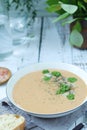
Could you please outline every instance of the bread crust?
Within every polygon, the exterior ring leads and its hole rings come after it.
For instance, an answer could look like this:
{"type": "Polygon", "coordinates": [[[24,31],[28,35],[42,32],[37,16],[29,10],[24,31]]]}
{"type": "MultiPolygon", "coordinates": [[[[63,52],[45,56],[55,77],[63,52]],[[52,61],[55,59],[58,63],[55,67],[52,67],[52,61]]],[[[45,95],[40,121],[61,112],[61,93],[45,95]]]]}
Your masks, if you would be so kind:
{"type": "Polygon", "coordinates": [[[0,85],[7,82],[10,78],[12,74],[11,75],[11,71],[7,68],[3,67],[0,67],[0,85]]]}
{"type": "MultiPolygon", "coordinates": [[[[24,130],[25,126],[25,118],[23,116],[14,114],[2,114],[1,116],[0,114],[1,121],[2,123],[2,118],[5,120],[4,125],[5,127],[6,125],[6,121],[9,121],[8,126],[10,124],[12,123],[8,120],[10,119],[9,118],[10,115],[12,121],[12,116],[14,118],[15,116],[16,120],[16,123],[17,123],[19,124],[16,124],[15,125],[14,129],[12,126],[12,128],[8,127],[10,128],[5,128],[8,130],[8,129],[11,130],[24,130]],[[20,124],[19,122],[19,118],[21,120],[20,124]]],[[[4,130],[4,128],[1,127],[0,129],[4,130]]],[[[14,120],[14,119],[13,118],[13,120],[14,120]]],[[[0,124],[0,126],[1,126],[1,125],[0,124]]],[[[14,123],[15,123],[15,122],[14,122],[14,123]]]]}
{"type": "Polygon", "coordinates": [[[21,124],[19,124],[21,125],[17,127],[13,130],[24,130],[25,126],[25,121],[21,124]]]}
{"type": "MultiPolygon", "coordinates": [[[[25,118],[24,120],[19,126],[18,126],[13,130],[24,130],[25,126],[25,118]]],[[[19,115],[15,115],[16,117],[20,117],[19,115]]],[[[24,118],[25,117],[21,116],[22,117],[24,118]]]]}

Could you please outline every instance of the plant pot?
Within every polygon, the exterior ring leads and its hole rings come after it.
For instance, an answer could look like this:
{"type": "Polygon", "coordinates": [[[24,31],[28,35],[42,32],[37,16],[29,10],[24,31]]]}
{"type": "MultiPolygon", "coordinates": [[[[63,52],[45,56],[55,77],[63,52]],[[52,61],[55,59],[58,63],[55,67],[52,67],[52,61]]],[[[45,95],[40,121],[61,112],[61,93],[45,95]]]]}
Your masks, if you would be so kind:
{"type": "MultiPolygon", "coordinates": [[[[73,46],[80,49],[87,49],[87,21],[85,20],[83,20],[81,21],[80,22],[82,29],[81,33],[83,37],[84,40],[82,46],[81,47],[73,46]]],[[[75,24],[75,22],[74,22],[70,24],[70,31],[71,33],[72,29],[75,24]]]]}

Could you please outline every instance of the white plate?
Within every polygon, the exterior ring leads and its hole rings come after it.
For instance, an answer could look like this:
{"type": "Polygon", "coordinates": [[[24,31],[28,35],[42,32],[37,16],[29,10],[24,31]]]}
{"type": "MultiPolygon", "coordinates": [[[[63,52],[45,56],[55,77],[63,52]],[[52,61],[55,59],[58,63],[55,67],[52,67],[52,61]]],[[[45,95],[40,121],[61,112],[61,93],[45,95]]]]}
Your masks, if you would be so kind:
{"type": "Polygon", "coordinates": [[[6,92],[7,92],[7,96],[12,103],[19,108],[25,111],[26,112],[27,112],[31,115],[44,118],[51,118],[58,117],[66,115],[75,111],[81,106],[83,105],[86,100],[86,99],[81,103],[83,104],[81,104],[75,108],[71,110],[61,113],[45,114],[34,113],[26,111],[22,108],[21,108],[14,102],[12,97],[12,93],[14,86],[15,83],[22,77],[28,73],[40,70],[51,68],[55,69],[59,69],[66,70],[72,72],[78,76],[87,84],[87,73],[81,69],[73,65],[68,64],[64,63],[45,63],[47,64],[41,63],[37,63],[39,64],[34,64],[20,70],[15,74],[14,74],[10,80],[8,82],[6,92]]]}

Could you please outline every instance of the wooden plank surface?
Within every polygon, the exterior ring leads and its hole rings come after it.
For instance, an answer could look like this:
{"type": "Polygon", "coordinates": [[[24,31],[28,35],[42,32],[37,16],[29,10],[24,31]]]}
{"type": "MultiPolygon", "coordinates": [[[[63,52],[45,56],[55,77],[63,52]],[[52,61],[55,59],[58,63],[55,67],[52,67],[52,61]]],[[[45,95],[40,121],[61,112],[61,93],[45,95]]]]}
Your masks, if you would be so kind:
{"type": "Polygon", "coordinates": [[[59,22],[56,24],[52,23],[53,19],[56,19],[53,17],[51,18],[44,18],[43,23],[43,31],[42,42],[41,46],[40,61],[43,62],[47,62],[51,61],[56,62],[61,62],[72,63],[72,48],[69,43],[69,27],[67,26],[62,26],[59,22]]]}
{"type": "Polygon", "coordinates": [[[52,23],[52,20],[55,18],[44,18],[43,23],[43,31],[42,35],[43,33],[42,38],[41,50],[40,57],[40,62],[52,62],[50,61],[55,62],[62,62],[63,58],[62,60],[63,55],[62,51],[63,47],[63,45],[61,41],[60,37],[57,32],[57,28],[55,27],[56,25],[52,23]]]}

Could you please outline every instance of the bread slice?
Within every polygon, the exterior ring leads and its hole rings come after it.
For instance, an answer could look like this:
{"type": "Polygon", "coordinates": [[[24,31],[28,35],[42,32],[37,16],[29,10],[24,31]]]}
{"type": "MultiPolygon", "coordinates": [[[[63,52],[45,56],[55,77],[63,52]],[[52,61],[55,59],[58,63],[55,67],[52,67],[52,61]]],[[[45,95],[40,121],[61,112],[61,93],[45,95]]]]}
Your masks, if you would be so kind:
{"type": "Polygon", "coordinates": [[[0,115],[0,130],[24,130],[25,124],[25,118],[22,116],[17,115],[13,114],[2,114],[4,115],[0,115]]]}
{"type": "Polygon", "coordinates": [[[2,84],[9,80],[9,79],[11,76],[11,72],[8,68],[2,67],[0,67],[0,84],[2,84]]]}

